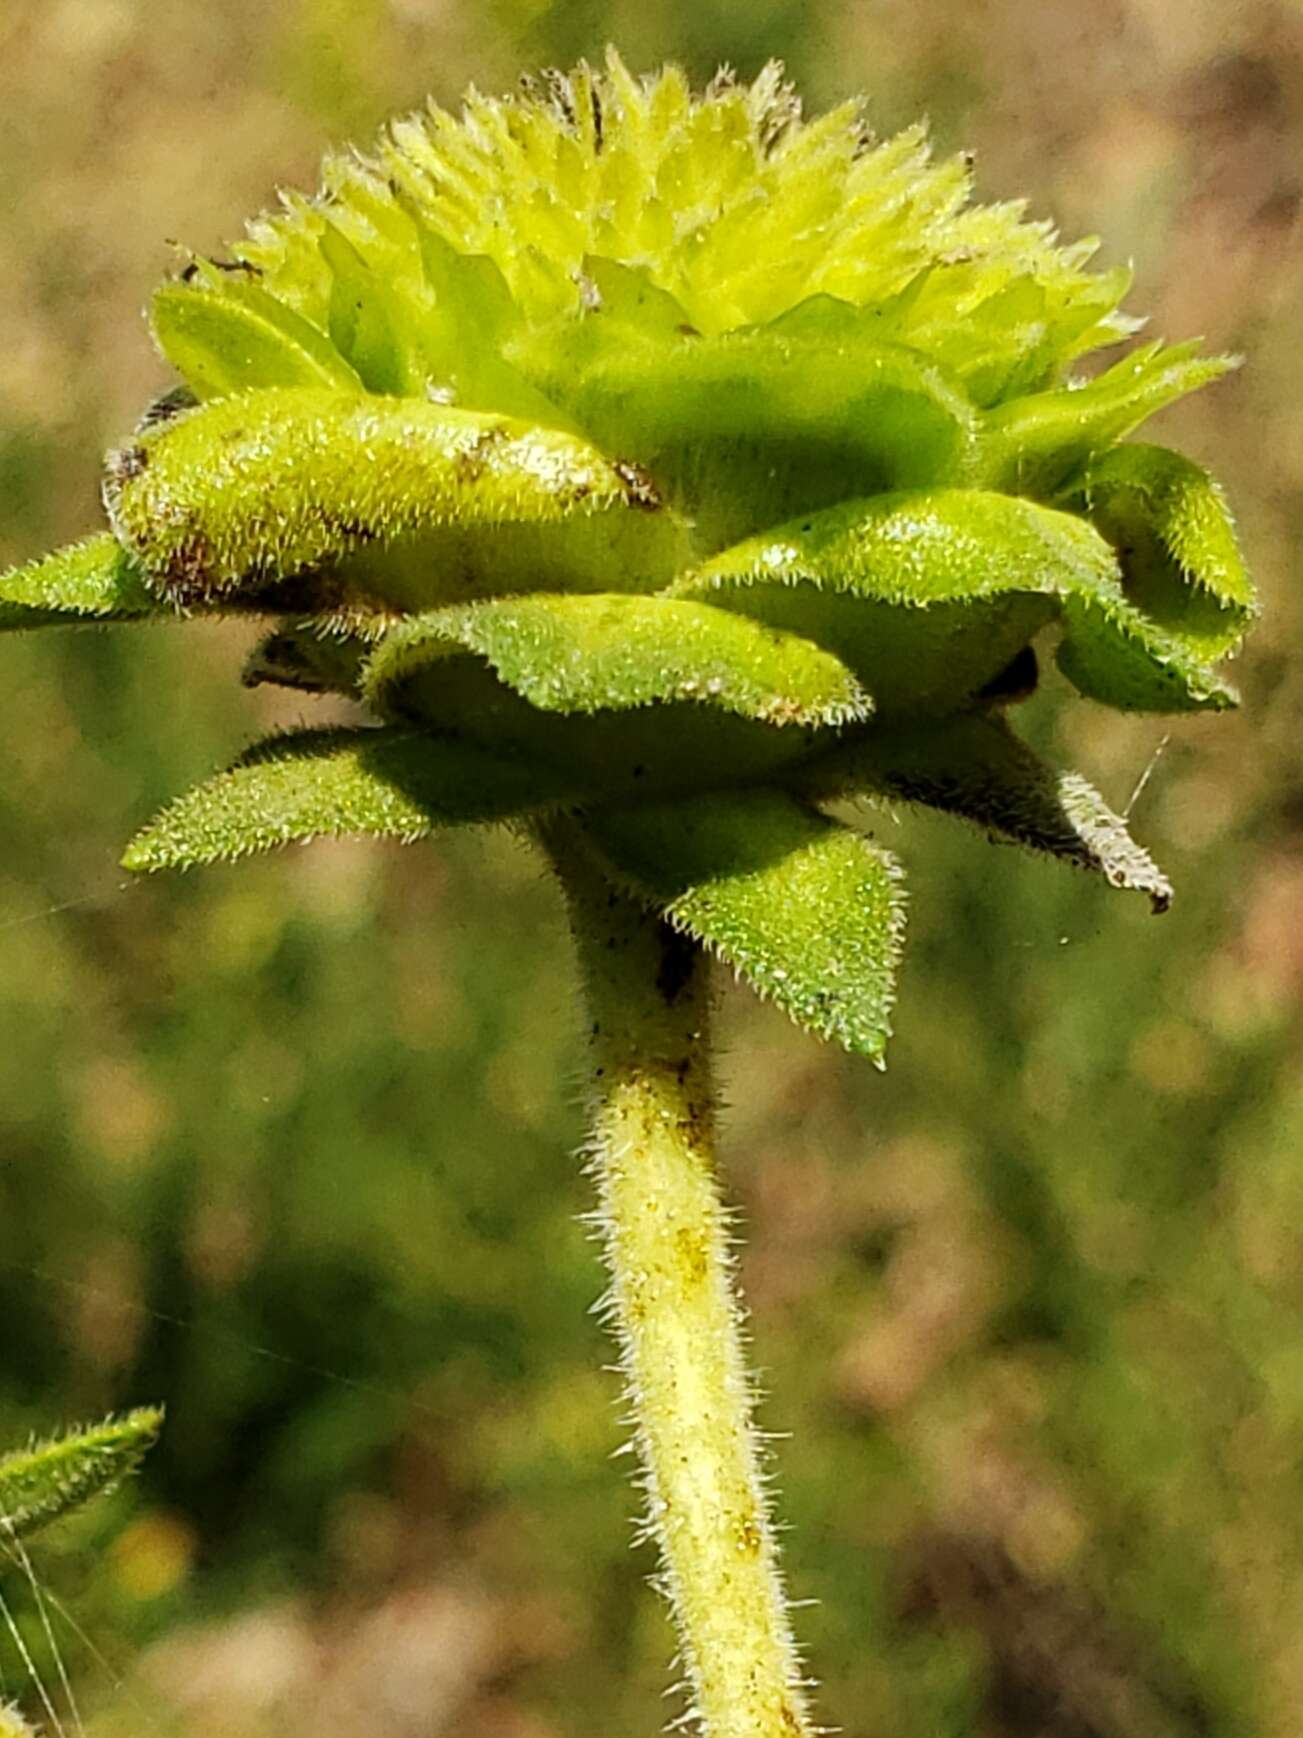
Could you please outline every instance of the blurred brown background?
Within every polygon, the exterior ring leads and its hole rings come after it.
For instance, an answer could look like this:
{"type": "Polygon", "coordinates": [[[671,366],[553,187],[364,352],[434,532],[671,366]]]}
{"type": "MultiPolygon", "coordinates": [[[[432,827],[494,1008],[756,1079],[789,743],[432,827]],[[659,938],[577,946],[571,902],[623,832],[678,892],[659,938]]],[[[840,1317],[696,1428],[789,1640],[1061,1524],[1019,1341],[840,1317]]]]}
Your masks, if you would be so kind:
{"type": "MultiPolygon", "coordinates": [[[[912,877],[912,929],[895,1050],[886,1076],[818,1047],[734,989],[725,997],[728,1185],[747,1226],[743,1278],[778,1451],[790,1575],[828,1719],[852,1738],[1303,1736],[1303,774],[1294,545],[1303,506],[1299,210],[1303,155],[1303,10],[1296,3],[742,0],[286,0],[5,0],[0,41],[0,567],[96,524],[98,457],[166,382],[139,315],[177,240],[214,250],[281,186],[310,186],[324,145],[369,134],[391,111],[619,43],[631,65],[787,62],[813,109],[863,89],[883,132],[928,112],[941,148],[975,147],[985,197],[1019,195],[1138,268],[1132,303],[1166,337],[1199,334],[1250,359],[1232,380],[1166,414],[1160,434],[1214,466],[1237,505],[1268,613],[1240,670],[1246,707],[1228,723],[1121,719],[1047,689],[1035,725],[1122,806],[1148,767],[1135,826],[1179,884],[1166,919],[936,822],[886,822],[912,877]]],[[[659,1730],[672,1637],[628,1547],[630,1509],[607,1346],[586,1311],[601,1282],[583,1231],[573,981],[557,902],[523,853],[498,838],[403,852],[349,844],[128,888],[116,852],[152,807],[303,706],[237,688],[242,631],[169,628],[53,636],[0,646],[0,1433],[5,1441],[136,1399],[168,1402],[168,1436],[134,1491],[41,1543],[34,1566],[94,1738],[538,1737],[659,1730]]],[[[75,1731],[25,1575],[0,1563],[0,1585],[63,1723],[75,1731]]],[[[4,1685],[40,1716],[38,1688],[12,1645],[0,1652],[4,1685]]]]}

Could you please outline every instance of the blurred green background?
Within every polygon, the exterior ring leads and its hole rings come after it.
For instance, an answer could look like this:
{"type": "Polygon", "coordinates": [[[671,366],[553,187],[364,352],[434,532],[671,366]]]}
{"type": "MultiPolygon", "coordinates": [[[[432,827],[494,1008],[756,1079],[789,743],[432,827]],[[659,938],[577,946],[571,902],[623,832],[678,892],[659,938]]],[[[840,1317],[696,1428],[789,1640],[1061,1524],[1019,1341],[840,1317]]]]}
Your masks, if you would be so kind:
{"type": "MultiPolygon", "coordinates": [[[[1240,375],[1165,415],[1164,437],[1213,465],[1233,495],[1269,612],[1241,669],[1245,710],[1208,724],[1115,718],[1044,685],[1033,727],[1124,805],[1147,768],[1135,826],[1179,884],[1169,917],[940,823],[882,817],[912,876],[912,926],[896,1040],[886,1076],[816,1045],[731,986],[724,999],[727,1183],[747,1230],[741,1269],[780,1467],[788,1567],[827,1719],[853,1738],[1303,1735],[1303,795],[1300,609],[1288,570],[1303,508],[1299,209],[1303,172],[1303,10],[1295,0],[969,0],[570,0],[285,0],[4,0],[0,36],[0,567],[95,525],[98,457],[166,382],[139,315],[177,240],[214,251],[281,185],[310,186],[324,145],[369,134],[391,111],[618,44],[636,68],[677,57],[697,77],[782,56],[815,108],[864,89],[883,132],[928,112],[941,148],[975,147],[984,196],[1026,194],[1070,234],[1100,230],[1108,263],[1133,257],[1153,332],[1247,353],[1240,375]]],[[[170,1425],[137,1488],[39,1542],[34,1567],[89,1730],[99,1738],[560,1738],[659,1731],[673,1638],[635,1553],[610,1350],[587,1309],[601,1287],[578,1162],[580,1037],[560,905],[522,849],[498,837],[404,851],[341,843],[201,875],[126,886],[116,852],[156,804],[313,703],[235,685],[245,630],[209,626],[44,636],[0,646],[0,1441],[140,1400],[165,1400],[170,1425]]],[[[0,1563],[0,1582],[62,1721],[74,1732],[26,1574],[0,1563]]],[[[4,1684],[40,1715],[38,1688],[11,1644],[0,1648],[4,1684]]]]}

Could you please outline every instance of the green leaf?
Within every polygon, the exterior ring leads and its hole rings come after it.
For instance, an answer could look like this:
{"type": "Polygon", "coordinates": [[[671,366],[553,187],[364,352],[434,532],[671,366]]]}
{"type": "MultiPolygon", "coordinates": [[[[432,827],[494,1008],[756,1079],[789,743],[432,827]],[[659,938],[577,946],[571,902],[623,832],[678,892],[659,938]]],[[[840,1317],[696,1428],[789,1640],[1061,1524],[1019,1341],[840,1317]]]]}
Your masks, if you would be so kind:
{"type": "Polygon", "coordinates": [[[880,1061],[890,1030],[889,1018],[903,933],[903,897],[895,861],[859,835],[775,790],[695,797],[681,802],[602,809],[585,816],[586,829],[620,880],[729,964],[761,995],[772,1000],[805,1030],[880,1061]]]}
{"type": "Polygon", "coordinates": [[[691,322],[685,309],[664,287],[656,283],[646,266],[635,266],[590,254],[583,260],[583,277],[594,294],[605,323],[628,325],[632,336],[645,338],[653,334],[671,340],[691,333],[691,322]]]}
{"type": "Polygon", "coordinates": [[[496,820],[543,806],[550,796],[541,777],[532,769],[505,761],[473,745],[388,729],[330,729],[277,736],[254,747],[226,771],[197,786],[169,805],[130,843],[122,865],[131,871],[151,871],[233,860],[290,843],[344,835],[377,835],[409,842],[426,836],[436,827],[496,820]]]}
{"type": "MultiPolygon", "coordinates": [[[[346,357],[362,383],[370,392],[399,395],[423,392],[427,376],[411,341],[412,323],[384,279],[374,270],[339,227],[327,220],[317,243],[332,275],[329,315],[330,341],[341,355],[346,357]]],[[[280,382],[260,381],[260,385],[280,382]]]]}
{"type": "Polygon", "coordinates": [[[1115,814],[1082,776],[1047,766],[998,717],[970,715],[906,729],[865,732],[821,769],[829,781],[828,794],[865,792],[931,807],[973,823],[983,831],[1103,876],[1112,886],[1146,893],[1156,913],[1166,910],[1172,899],[1172,884],[1130,835],[1125,820],[1115,814]]]}
{"type": "Polygon", "coordinates": [[[1234,651],[1257,612],[1256,595],[1239,550],[1233,519],[1220,487],[1204,469],[1175,451],[1148,445],[1123,445],[1094,461],[1066,504],[1086,514],[1117,551],[1128,601],[1210,661],[1234,651]]]}
{"type": "Polygon", "coordinates": [[[151,325],[160,350],[200,399],[216,398],[254,388],[289,387],[323,387],[356,392],[362,384],[356,371],[344,360],[328,336],[241,271],[225,272],[200,262],[195,281],[168,283],[156,293],[152,307],[151,325]]]}
{"type": "Polygon", "coordinates": [[[600,311],[543,328],[509,347],[511,358],[549,397],[562,404],[602,447],[646,466],[675,507],[694,521],[698,547],[709,553],[795,513],[830,506],[854,487],[856,494],[923,485],[962,472],[967,463],[974,417],[966,398],[931,363],[902,347],[830,341],[808,309],[801,324],[707,336],[638,337],[620,318],[610,320],[600,311]]]}
{"type": "Polygon", "coordinates": [[[1156,342],[1138,349],[1092,380],[1018,398],[988,413],[980,440],[977,474],[985,486],[1043,499],[1056,495],[1096,455],[1116,443],[1163,407],[1219,378],[1239,364],[1233,357],[1200,357],[1198,340],[1168,347],[1156,342]]]}
{"type": "Polygon", "coordinates": [[[1123,711],[1176,712],[1228,709],[1238,704],[1238,692],[1199,659],[1199,641],[1192,643],[1155,625],[1123,599],[1104,591],[1094,596],[1084,593],[1070,594],[1062,600],[1063,637],[1055,654],[1058,667],[1081,694],[1123,711]]]}
{"type": "Polygon", "coordinates": [[[697,603],[681,614],[674,599],[636,599],[628,612],[621,596],[510,598],[415,617],[391,630],[377,648],[363,683],[365,697],[384,717],[477,745],[515,765],[530,768],[549,793],[564,783],[568,802],[587,803],[657,797],[755,783],[822,750],[830,741],[828,720],[842,720],[864,711],[866,699],[844,667],[814,646],[749,625],[740,637],[723,626],[728,615],[697,603]]]}
{"type": "Polygon", "coordinates": [[[0,631],[101,621],[174,616],[165,603],[150,591],[139,563],[119,543],[112,534],[106,531],[0,576],[0,631]]]}
{"type": "Polygon", "coordinates": [[[400,680],[386,685],[380,695],[387,718],[442,737],[473,744],[529,773],[537,789],[576,804],[648,800],[764,782],[816,754],[835,740],[826,729],[796,724],[779,727],[686,699],[616,711],[565,713],[540,709],[499,679],[485,660],[473,654],[441,658],[433,644],[414,656],[400,680]]]}
{"type": "Polygon", "coordinates": [[[415,207],[400,194],[399,205],[408,214],[418,245],[424,294],[413,315],[430,371],[452,402],[473,409],[492,410],[576,432],[578,428],[561,408],[530,384],[502,355],[503,346],[521,324],[521,316],[499,267],[485,255],[463,253],[425,224],[415,207]]]}
{"type": "Polygon", "coordinates": [[[487,343],[499,348],[521,324],[521,315],[498,265],[486,255],[465,253],[427,225],[411,203],[400,197],[400,203],[415,227],[424,279],[435,303],[446,319],[450,330],[483,333],[487,343]]]}
{"type": "Polygon", "coordinates": [[[729,549],[674,585],[675,594],[701,597],[810,638],[842,657],[873,696],[880,715],[957,712],[994,679],[1042,626],[1058,615],[1065,625],[1059,664],[1083,692],[1122,708],[1174,711],[1226,706],[1234,695],[1200,660],[1197,649],[1145,617],[1126,600],[1115,555],[1098,533],[1076,516],[989,490],[949,490],[887,494],[853,501],[795,520],[729,549]]]}
{"type": "Polygon", "coordinates": [[[167,595],[186,605],[257,594],[294,575],[311,574],[323,609],[352,600],[361,606],[419,609],[493,590],[657,588],[680,561],[685,537],[644,478],[568,434],[507,418],[419,401],[288,388],[255,391],[213,401],[148,431],[110,459],[105,494],[115,529],[167,595]]]}
{"type": "Polygon", "coordinates": [[[398,704],[395,692],[414,676],[463,649],[486,660],[501,680],[537,708],[551,712],[623,711],[659,702],[694,701],[774,725],[841,725],[868,716],[870,701],[840,660],[796,635],[782,633],[706,603],[661,597],[545,594],[492,600],[433,612],[407,621],[390,633],[374,656],[366,680],[366,696],[381,713],[398,704]]]}
{"type": "Polygon", "coordinates": [[[0,1538],[21,1538],[72,1511],[132,1474],[157,1438],[164,1418],[161,1409],[143,1408],[32,1446],[0,1458],[0,1538]]]}

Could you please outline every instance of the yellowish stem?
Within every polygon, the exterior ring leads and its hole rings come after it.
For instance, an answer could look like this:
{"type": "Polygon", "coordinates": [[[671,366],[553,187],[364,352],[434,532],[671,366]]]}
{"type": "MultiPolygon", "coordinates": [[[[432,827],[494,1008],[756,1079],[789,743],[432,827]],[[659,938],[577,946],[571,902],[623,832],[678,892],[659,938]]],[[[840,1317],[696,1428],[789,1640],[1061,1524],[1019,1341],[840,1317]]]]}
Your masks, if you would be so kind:
{"type": "Polygon", "coordinates": [[[567,891],[589,1000],[593,1067],[592,1152],[610,1275],[609,1313],[621,1347],[649,1499],[649,1523],[661,1547],[666,1587],[679,1628],[697,1715],[706,1738],[805,1738],[812,1732],[778,1568],[776,1546],[767,1510],[731,1271],[728,1226],[714,1177],[714,1105],[708,1058],[708,1009],[701,950],[610,888],[557,829],[549,840],[567,891]]]}

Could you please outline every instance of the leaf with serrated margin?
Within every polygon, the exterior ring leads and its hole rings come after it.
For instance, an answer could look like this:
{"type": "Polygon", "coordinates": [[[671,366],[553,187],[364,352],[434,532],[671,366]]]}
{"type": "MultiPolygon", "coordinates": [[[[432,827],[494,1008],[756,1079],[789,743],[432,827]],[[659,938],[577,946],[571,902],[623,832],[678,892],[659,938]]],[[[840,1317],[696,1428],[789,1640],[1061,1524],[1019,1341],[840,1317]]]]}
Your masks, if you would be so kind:
{"type": "Polygon", "coordinates": [[[880,715],[960,711],[1056,615],[1065,625],[1058,663],[1083,693],[1129,710],[1180,711],[1231,705],[1234,695],[1178,637],[1151,622],[1126,600],[1115,555],[1101,536],[1079,517],[1020,498],[987,491],[950,489],[887,494],[856,500],[792,521],[725,551],[674,585],[674,594],[701,597],[809,637],[838,654],[872,693],[880,715]]]}
{"type": "Polygon", "coordinates": [[[104,621],[172,617],[175,613],[149,589],[139,563],[109,533],[105,532],[64,548],[44,558],[0,575],[0,631],[104,621]]]}
{"type": "Polygon", "coordinates": [[[619,879],[734,968],[758,994],[773,1001],[806,1030],[880,1062],[889,1034],[895,975],[903,938],[904,901],[895,860],[858,834],[772,789],[601,810],[586,815],[586,829],[619,879]]]}
{"type": "Polygon", "coordinates": [[[987,714],[963,716],[904,729],[868,731],[829,760],[820,771],[829,780],[828,794],[867,793],[931,807],[968,821],[991,834],[1103,876],[1112,886],[1146,893],[1156,914],[1167,909],[1172,897],[1172,884],[1130,835],[1126,824],[1082,776],[1048,766],[998,718],[987,714]]]}
{"type": "Polygon", "coordinates": [[[1107,594],[1073,593],[1062,599],[1063,636],[1055,654],[1058,667],[1081,694],[1122,711],[1179,712],[1203,710],[1221,711],[1238,705],[1238,692],[1206,665],[1183,639],[1155,625],[1124,599],[1107,594]]]}
{"type": "Polygon", "coordinates": [[[1064,504],[1086,515],[1116,550],[1129,602],[1211,662],[1235,650],[1258,611],[1255,591],[1242,558],[1230,509],[1218,484],[1203,468],[1176,451],[1149,445],[1122,445],[1092,462],[1064,504]]]}
{"type": "Polygon", "coordinates": [[[544,775],[468,744],[391,729],[330,729],[286,734],[260,743],[229,768],[173,801],[131,843],[121,861],[129,871],[150,871],[234,860],[291,843],[356,834],[415,840],[442,826],[492,821],[545,806],[550,796],[544,775]]]}
{"type": "Polygon", "coordinates": [[[161,352],[201,400],[257,388],[312,387],[359,391],[363,382],[325,334],[239,269],[225,272],[205,262],[196,262],[193,280],[166,284],[153,297],[151,327],[161,352]]]}
{"type": "Polygon", "coordinates": [[[463,650],[485,659],[501,680],[536,707],[551,712],[623,711],[659,702],[693,701],[771,724],[838,726],[867,717],[872,703],[838,658],[797,635],[784,633],[704,602],[623,594],[539,595],[488,600],[413,617],[390,632],[376,653],[366,676],[366,696],[382,712],[390,709],[394,690],[415,674],[463,650]]]}
{"type": "Polygon", "coordinates": [[[1092,380],[1017,398],[989,412],[980,435],[975,478],[987,487],[1048,500],[1059,492],[1096,454],[1112,446],[1165,406],[1219,378],[1238,365],[1236,358],[1200,356],[1198,340],[1168,347],[1157,342],[1141,347],[1092,380]]]}
{"type": "Polygon", "coordinates": [[[164,1417],[160,1408],[141,1408],[125,1414],[0,1457],[0,1540],[23,1537],[74,1510],[131,1474],[157,1439],[164,1417]]]}
{"type": "Polygon", "coordinates": [[[253,391],[208,402],[138,436],[133,444],[110,456],[104,493],[114,528],[164,593],[186,605],[254,595],[293,575],[318,576],[322,609],[351,599],[399,609],[419,609],[484,593],[541,589],[657,589],[682,559],[685,535],[643,477],[568,434],[495,414],[467,411],[422,401],[288,388],[253,391]]]}

